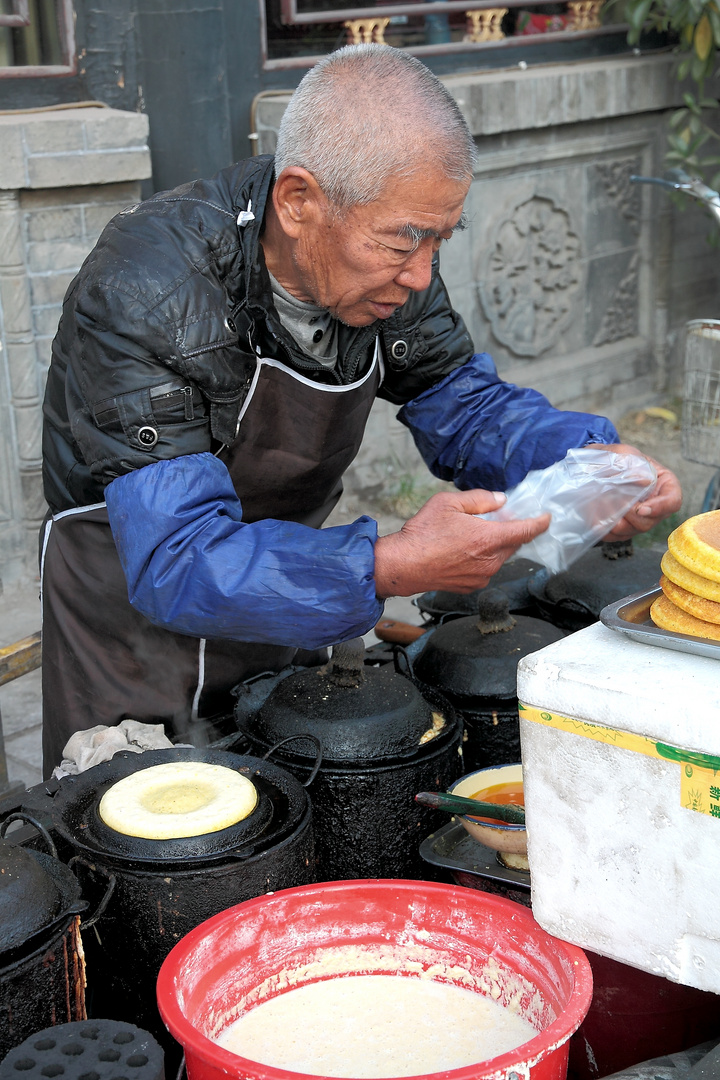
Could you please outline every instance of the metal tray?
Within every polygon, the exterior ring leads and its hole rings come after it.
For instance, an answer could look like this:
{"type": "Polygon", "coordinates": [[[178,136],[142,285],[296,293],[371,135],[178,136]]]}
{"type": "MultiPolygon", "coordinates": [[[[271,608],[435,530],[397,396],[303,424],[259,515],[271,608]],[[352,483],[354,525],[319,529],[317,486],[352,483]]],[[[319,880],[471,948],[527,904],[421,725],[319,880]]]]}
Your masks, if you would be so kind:
{"type": "Polygon", "coordinates": [[[483,845],[471,837],[461,824],[452,819],[450,823],[442,827],[423,841],[420,846],[420,855],[427,863],[446,869],[474,874],[498,883],[511,884],[522,889],[530,890],[530,876],[528,872],[514,870],[503,866],[498,862],[495,851],[483,845]]]}
{"type": "Polygon", "coordinates": [[[600,613],[600,621],[608,628],[621,633],[644,644],[705,657],[720,659],[720,642],[673,632],[659,628],[650,619],[650,608],[653,602],[663,592],[659,587],[649,591],[632,595],[605,607],[600,613]]]}

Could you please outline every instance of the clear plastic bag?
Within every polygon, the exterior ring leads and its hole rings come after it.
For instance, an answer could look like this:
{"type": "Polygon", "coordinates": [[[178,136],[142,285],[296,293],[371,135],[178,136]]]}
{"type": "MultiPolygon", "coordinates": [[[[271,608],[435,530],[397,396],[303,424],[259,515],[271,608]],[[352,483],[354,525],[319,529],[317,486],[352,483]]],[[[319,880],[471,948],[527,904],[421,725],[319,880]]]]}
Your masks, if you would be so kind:
{"type": "Polygon", "coordinates": [[[518,550],[517,555],[538,562],[554,574],[565,570],[592,546],[605,536],[636,503],[648,497],[654,489],[657,479],[654,466],[644,457],[593,448],[571,449],[564,459],[544,470],[531,471],[522,482],[508,492],[506,503],[497,510],[476,516],[486,520],[507,521],[533,517],[549,511],[552,519],[548,530],[518,550]]]}

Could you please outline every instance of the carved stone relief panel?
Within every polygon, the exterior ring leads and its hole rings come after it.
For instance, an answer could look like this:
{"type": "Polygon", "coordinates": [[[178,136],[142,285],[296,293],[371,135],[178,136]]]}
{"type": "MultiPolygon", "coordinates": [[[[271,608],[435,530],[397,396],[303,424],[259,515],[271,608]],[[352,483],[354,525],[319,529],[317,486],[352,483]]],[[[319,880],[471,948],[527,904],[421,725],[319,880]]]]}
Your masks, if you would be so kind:
{"type": "Polygon", "coordinates": [[[598,161],[588,166],[588,208],[587,231],[590,257],[594,265],[590,278],[596,286],[588,322],[588,336],[595,347],[636,336],[639,332],[640,280],[641,187],[630,182],[630,176],[642,172],[641,159],[636,155],[598,161]]]}
{"type": "Polygon", "coordinates": [[[579,238],[567,211],[550,198],[535,195],[516,206],[506,218],[500,222],[488,247],[488,254],[480,273],[478,285],[480,300],[495,337],[517,355],[535,357],[553,347],[581,303],[580,291],[583,278],[579,238]]]}
{"type": "Polygon", "coordinates": [[[12,457],[12,448],[10,444],[11,420],[9,406],[4,402],[0,402],[0,525],[13,521],[13,493],[11,489],[11,480],[16,464],[12,457]]]}
{"type": "Polygon", "coordinates": [[[604,190],[608,199],[635,235],[639,234],[640,228],[641,190],[639,185],[631,183],[630,176],[639,174],[641,170],[640,158],[636,157],[598,162],[592,166],[600,185],[604,190]]]}
{"type": "MultiPolygon", "coordinates": [[[[547,148],[529,146],[524,139],[511,149],[505,141],[495,157],[489,152],[479,160],[489,173],[480,172],[471,190],[470,205],[473,289],[458,293],[477,345],[493,354],[500,371],[518,373],[515,363],[553,364],[553,358],[587,351],[587,363],[593,349],[649,335],[650,329],[650,233],[642,215],[643,188],[629,182],[632,175],[651,168],[643,131],[633,145],[624,133],[623,144],[613,147],[609,132],[599,130],[591,140],[568,139],[566,146],[553,147],[553,161],[541,159],[547,148]]],[[[459,292],[453,280],[453,297],[459,292]]]]}
{"type": "Polygon", "coordinates": [[[599,329],[593,338],[593,345],[598,346],[635,336],[638,331],[639,287],[639,255],[636,251],[631,256],[626,270],[612,294],[603,315],[599,329]]]}

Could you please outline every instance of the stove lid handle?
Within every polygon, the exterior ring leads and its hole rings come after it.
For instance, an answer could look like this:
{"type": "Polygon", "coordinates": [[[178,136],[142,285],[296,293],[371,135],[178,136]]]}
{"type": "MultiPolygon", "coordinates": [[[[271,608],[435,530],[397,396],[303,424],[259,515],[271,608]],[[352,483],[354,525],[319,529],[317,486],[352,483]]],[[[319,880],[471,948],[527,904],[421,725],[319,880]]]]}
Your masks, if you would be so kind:
{"type": "Polygon", "coordinates": [[[80,927],[81,932],[92,927],[105,913],[116,886],[116,875],[98,867],[79,855],[74,855],[67,864],[71,869],[75,864],[81,864],[93,874],[99,874],[106,878],[108,882],[105,892],[95,911],[89,918],[82,920],[80,927]]]}
{"type": "Polygon", "coordinates": [[[58,852],[55,844],[45,826],[36,818],[23,811],[18,811],[5,818],[0,826],[0,838],[5,838],[8,825],[15,821],[22,821],[36,829],[46,844],[49,853],[54,859],[58,859],[58,852]]]}
{"type": "Polygon", "coordinates": [[[284,745],[290,742],[300,739],[305,739],[314,743],[316,747],[316,757],[315,762],[309,777],[301,786],[308,788],[312,783],[316,777],[322,764],[323,752],[323,746],[321,740],[316,736],[309,733],[298,733],[286,737],[275,744],[263,755],[263,760],[269,760],[271,754],[284,745]]]}

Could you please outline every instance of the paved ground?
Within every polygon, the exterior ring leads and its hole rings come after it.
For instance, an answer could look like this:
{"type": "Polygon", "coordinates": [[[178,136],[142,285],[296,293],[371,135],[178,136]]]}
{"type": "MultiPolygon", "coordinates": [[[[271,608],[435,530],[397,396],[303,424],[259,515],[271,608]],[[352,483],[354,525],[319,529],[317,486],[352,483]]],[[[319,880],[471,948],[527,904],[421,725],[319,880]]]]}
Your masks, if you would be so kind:
{"type": "MultiPolygon", "coordinates": [[[[0,688],[0,706],[10,778],[29,785],[41,780],[41,709],[40,672],[34,672],[0,688]]],[[[686,462],[681,455],[679,427],[671,421],[638,412],[625,417],[620,426],[622,438],[671,467],[680,477],[686,495],[681,518],[699,512],[704,491],[715,469],[686,462]]],[[[8,588],[0,596],[0,647],[40,629],[39,585],[34,580],[21,587],[8,588]]],[[[352,520],[362,508],[379,519],[381,535],[399,529],[402,519],[417,509],[412,504],[377,508],[356,506],[349,499],[340,504],[330,520],[333,525],[352,520]]],[[[385,617],[413,623],[421,622],[418,611],[407,598],[395,598],[386,605],[385,617]]],[[[374,634],[368,634],[365,642],[372,644],[378,641],[374,634]]],[[[421,502],[430,493],[423,488],[421,502]]]]}
{"type": "MultiPolygon", "coordinates": [[[[0,713],[4,735],[9,778],[30,785],[41,780],[41,702],[40,671],[34,671],[0,688],[0,713]]],[[[0,646],[4,646],[40,630],[39,586],[37,582],[28,582],[24,586],[8,587],[0,596],[0,646]]]]}

